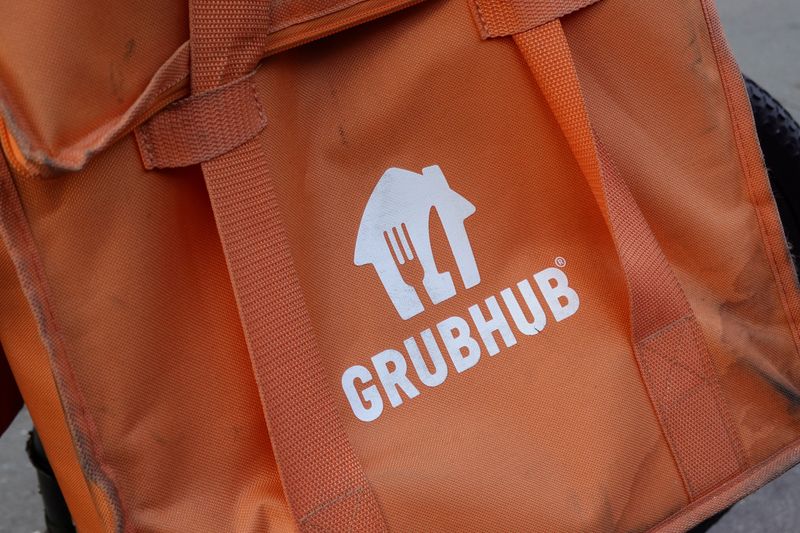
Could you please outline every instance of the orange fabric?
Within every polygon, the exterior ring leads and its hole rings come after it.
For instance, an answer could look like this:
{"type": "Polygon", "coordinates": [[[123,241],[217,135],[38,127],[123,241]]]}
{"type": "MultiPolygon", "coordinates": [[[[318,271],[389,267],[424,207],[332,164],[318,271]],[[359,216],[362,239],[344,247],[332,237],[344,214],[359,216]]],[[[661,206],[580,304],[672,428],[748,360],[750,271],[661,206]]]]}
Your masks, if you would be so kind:
{"type": "Polygon", "coordinates": [[[794,277],[773,272],[792,272],[772,199],[765,195],[769,188],[760,155],[747,157],[748,165],[742,165],[742,146],[756,147],[749,108],[738,71],[719,72],[720,35],[709,31],[719,24],[707,12],[708,3],[689,4],[685,16],[664,9],[662,23],[682,29],[653,37],[651,44],[633,49],[623,34],[610,34],[590,47],[590,37],[624,15],[636,24],[644,24],[650,4],[632,11],[618,4],[604,2],[590,8],[593,17],[575,17],[563,21],[594,126],[629,185],[698,315],[718,373],[723,391],[752,464],[765,460],[777,446],[789,445],[796,437],[785,411],[791,403],[792,377],[797,371],[796,345],[792,315],[785,311],[796,305],[794,277]],[[729,286],[718,274],[732,268],[736,273],[735,281],[729,286]],[[616,79],[620,71],[637,72],[625,84],[616,79]],[[731,114],[728,103],[732,98],[740,102],[740,110],[731,114]],[[735,219],[746,225],[738,233],[729,230],[735,219]],[[686,15],[694,18],[696,25],[680,27],[686,15]],[[771,239],[764,241],[761,225],[771,228],[771,239]],[[766,298],[773,303],[760,307],[749,305],[766,298]],[[633,88],[649,98],[630,98],[633,88]],[[614,51],[614,65],[603,59],[614,51]],[[658,76],[646,74],[662,64],[658,76]],[[757,323],[754,335],[743,332],[757,323]],[[741,420],[763,420],[750,425],[741,420]],[[751,207],[740,211],[742,201],[751,207]],[[762,281],[775,278],[774,286],[762,281]],[[736,268],[729,261],[738,256],[736,268]]]}
{"type": "Polygon", "coordinates": [[[574,154],[604,211],[617,248],[628,288],[633,344],[639,368],[684,482],[689,498],[693,500],[746,468],[747,462],[742,444],[722,398],[717,378],[697,320],[678,281],[627,187],[592,131],[570,50],[560,22],[556,20],[514,37],[559,122],[574,154]]]}
{"type": "Polygon", "coordinates": [[[39,333],[48,350],[54,378],[57,382],[62,405],[66,413],[66,418],[73,436],[75,449],[88,483],[96,507],[106,529],[117,523],[127,527],[124,511],[118,497],[113,475],[105,461],[100,446],[100,441],[94,434],[96,430],[91,415],[87,413],[85,402],[78,387],[70,364],[66,357],[64,341],[58,330],[50,300],[49,290],[40,260],[8,167],[3,159],[0,163],[0,196],[3,208],[0,234],[20,279],[20,285],[36,318],[39,333]]]}
{"type": "Polygon", "coordinates": [[[725,510],[736,502],[767,484],[800,462],[800,443],[796,442],[792,445],[780,450],[768,460],[754,466],[746,472],[720,485],[712,492],[693,502],[681,511],[670,516],[650,531],[661,533],[680,533],[690,529],[707,518],[725,510]]]}
{"type": "MultiPolygon", "coordinates": [[[[53,43],[17,39],[11,60],[2,53],[3,148],[12,166],[2,183],[4,253],[0,281],[10,304],[0,309],[0,334],[10,367],[38,426],[83,531],[195,531],[389,530],[402,531],[674,531],[690,526],[789,468],[800,456],[798,291],[740,82],[710,2],[450,0],[416,3],[412,0],[193,3],[187,21],[177,5],[151,28],[153,10],[143,9],[130,27],[147,34],[121,103],[105,99],[96,74],[114,64],[126,34],[98,46],[82,62],[97,88],[44,67],[41,51],[53,43]],[[55,85],[82,92],[71,106],[47,103],[41,79],[58,76],[55,85]],[[426,207],[409,222],[410,205],[426,207]]],[[[43,1],[25,15],[55,19],[61,8],[43,1]]],[[[87,39],[81,13],[66,25],[81,33],[66,51],[87,39]]],[[[125,29],[124,12],[108,28],[125,29]]]]}
{"type": "Polygon", "coordinates": [[[293,271],[285,233],[262,159],[260,145],[253,141],[202,166],[223,243],[252,360],[254,372],[285,492],[301,531],[385,531],[380,511],[344,432],[319,361],[319,355],[297,278],[293,271]],[[269,249],[269,255],[255,264],[247,259],[254,254],[260,254],[269,249]]]}
{"type": "Polygon", "coordinates": [[[198,164],[223,154],[251,139],[266,126],[266,119],[263,108],[250,79],[246,77],[238,81],[180,101],[175,103],[135,130],[145,168],[171,168],[198,164]]]}
{"type": "MultiPolygon", "coordinates": [[[[66,341],[65,354],[98,430],[94,441],[104,446],[106,464],[127,474],[116,479],[119,502],[127,512],[125,524],[112,521],[87,531],[176,529],[216,531],[258,529],[292,530],[292,522],[271,452],[248,357],[203,181],[197,167],[176,171],[144,171],[133,136],[129,136],[73,179],[45,180],[14,176],[21,198],[27,199],[26,217],[38,249],[51,289],[51,308],[57,322],[57,337],[66,341]],[[63,227],[82,224],[77,240],[63,240],[63,227]],[[125,186],[106,177],[119,172],[125,163],[125,186]],[[56,186],[59,207],[54,213],[49,199],[56,186]],[[141,258],[149,258],[141,268],[126,268],[141,258]],[[124,242],[126,246],[107,248],[108,242],[124,242]],[[53,216],[39,216],[49,210],[53,216]]],[[[9,330],[16,342],[5,345],[20,384],[36,377],[28,374],[27,348],[31,340],[9,330]]],[[[60,399],[38,394],[25,396],[38,426],[41,412],[59,411],[64,395],[63,384],[59,384],[60,399]]],[[[95,509],[96,503],[83,497],[77,510],[95,509]]],[[[41,434],[47,451],[52,448],[53,434],[41,434]]],[[[73,432],[69,444],[74,447],[86,434],[73,432]]],[[[94,493],[103,496],[97,507],[109,507],[101,486],[94,493]]],[[[69,463],[53,463],[57,471],[68,471],[69,463]]],[[[17,272],[3,284],[17,283],[17,272]]],[[[66,409],[67,420],[75,411],[66,409]]]]}
{"type": "MultiPolygon", "coordinates": [[[[294,267],[285,229],[260,143],[254,139],[233,150],[206,162],[202,166],[229,269],[264,413],[287,499],[301,531],[345,531],[378,532],[386,530],[379,506],[347,438],[324,374],[305,302],[294,267]]],[[[226,76],[247,75],[262,33],[254,23],[262,21],[251,13],[262,8],[260,1],[226,5],[213,1],[196,0],[192,5],[193,91],[215,90],[215,66],[223,63],[226,76]],[[242,46],[239,32],[256,26],[256,38],[242,46]],[[228,47],[237,52],[226,57],[219,53],[228,47]]],[[[235,93],[234,107],[242,116],[216,113],[213,107],[198,108],[197,120],[229,132],[238,120],[258,122],[263,126],[264,116],[260,106],[244,105],[258,95],[253,87],[248,93],[235,93]]]]}
{"type": "Polygon", "coordinates": [[[52,464],[61,490],[70,508],[74,522],[81,531],[103,531],[101,518],[96,508],[86,479],[80,465],[64,413],[53,405],[60,405],[59,395],[52,373],[49,356],[39,336],[37,325],[27,301],[20,287],[10,258],[4,255],[0,264],[3,298],[0,340],[5,350],[13,354],[11,369],[39,434],[46,445],[46,452],[52,464]]]}
{"type": "Polygon", "coordinates": [[[765,170],[763,158],[760,150],[747,94],[741,74],[724,36],[721,23],[713,0],[703,0],[702,5],[706,22],[708,26],[720,76],[725,92],[726,100],[733,124],[741,168],[747,178],[748,193],[757,210],[759,227],[765,241],[769,244],[766,248],[774,276],[779,280],[781,291],[781,300],[788,318],[788,323],[792,331],[795,345],[800,350],[800,301],[793,296],[793,290],[797,285],[798,274],[785,245],[786,241],[782,225],[775,208],[775,203],[768,180],[764,180],[765,170]]]}
{"type": "Polygon", "coordinates": [[[104,149],[121,136],[132,119],[139,118],[161,100],[173,97],[182,75],[186,81],[188,50],[178,50],[189,36],[185,2],[148,0],[135,4],[119,5],[112,14],[106,5],[87,3],[79,5],[62,5],[46,2],[9,4],[3,12],[5,22],[0,29],[0,108],[6,128],[11,130],[29,165],[38,167],[75,170],[82,167],[92,154],[104,149]]]}

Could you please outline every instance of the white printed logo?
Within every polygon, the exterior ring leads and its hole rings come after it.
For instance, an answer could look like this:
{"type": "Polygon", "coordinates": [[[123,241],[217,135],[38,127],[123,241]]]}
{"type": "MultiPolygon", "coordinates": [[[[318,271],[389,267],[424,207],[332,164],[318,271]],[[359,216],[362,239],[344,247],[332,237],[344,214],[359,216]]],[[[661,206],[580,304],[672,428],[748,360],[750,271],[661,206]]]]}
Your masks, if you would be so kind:
{"type": "Polygon", "coordinates": [[[450,188],[439,166],[430,166],[423,169],[421,174],[397,168],[389,168],[377,183],[368,201],[362,216],[355,247],[354,261],[357,266],[372,264],[396,310],[403,319],[408,319],[425,310],[416,289],[404,281],[398,266],[415,259],[419,260],[424,272],[422,283],[431,301],[437,304],[454,296],[457,292],[450,272],[440,272],[433,256],[429,231],[431,211],[435,208],[440,219],[465,288],[475,287],[481,280],[465,227],[465,220],[475,212],[475,206],[450,188]]]}
{"type": "MultiPolygon", "coordinates": [[[[521,340],[539,335],[551,319],[560,322],[573,316],[579,309],[580,298],[563,269],[568,265],[566,259],[557,255],[553,265],[527,275],[517,282],[496,286],[492,294],[473,304],[462,308],[462,312],[440,320],[374,354],[368,359],[347,368],[341,375],[341,387],[355,417],[364,422],[372,422],[381,417],[386,405],[397,408],[428,390],[441,386],[451,375],[464,373],[477,366],[482,358],[498,356],[504,349],[511,349],[521,340]]],[[[438,165],[423,168],[422,174],[395,168],[386,171],[376,185],[368,201],[361,220],[355,247],[354,261],[357,266],[372,264],[400,317],[408,319],[422,312],[424,307],[416,289],[407,283],[398,266],[418,258],[423,271],[422,284],[433,303],[437,304],[456,295],[456,289],[451,272],[440,272],[433,255],[429,227],[432,210],[436,209],[464,286],[471,289],[481,281],[464,221],[476,211],[475,205],[451,189],[438,165]]]]}

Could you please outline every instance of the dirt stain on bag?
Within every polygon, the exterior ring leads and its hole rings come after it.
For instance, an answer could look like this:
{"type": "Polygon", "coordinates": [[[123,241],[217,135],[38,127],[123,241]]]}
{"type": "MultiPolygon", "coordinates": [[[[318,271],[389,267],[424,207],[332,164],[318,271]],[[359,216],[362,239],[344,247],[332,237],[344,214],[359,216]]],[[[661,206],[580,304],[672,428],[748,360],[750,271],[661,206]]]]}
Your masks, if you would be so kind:
{"type": "Polygon", "coordinates": [[[112,93],[113,93],[118,103],[123,103],[125,99],[124,88],[125,88],[126,68],[135,53],[136,46],[136,42],[134,38],[127,40],[122,57],[122,64],[115,62],[111,64],[109,73],[112,93]]]}
{"type": "Polygon", "coordinates": [[[800,380],[800,373],[791,336],[784,329],[785,319],[778,295],[775,290],[772,273],[760,247],[754,251],[734,282],[734,292],[744,295],[740,299],[725,301],[719,307],[722,330],[721,340],[723,347],[734,359],[734,363],[728,366],[721,378],[728,390],[751,391],[740,396],[749,399],[734,407],[744,433],[750,435],[752,448],[768,447],[776,440],[787,441],[793,439],[793,430],[778,436],[779,426],[774,418],[788,416],[787,423],[800,417],[800,391],[796,385],[800,380]],[[754,402],[754,398],[762,398],[767,390],[775,393],[771,400],[754,402]]]}

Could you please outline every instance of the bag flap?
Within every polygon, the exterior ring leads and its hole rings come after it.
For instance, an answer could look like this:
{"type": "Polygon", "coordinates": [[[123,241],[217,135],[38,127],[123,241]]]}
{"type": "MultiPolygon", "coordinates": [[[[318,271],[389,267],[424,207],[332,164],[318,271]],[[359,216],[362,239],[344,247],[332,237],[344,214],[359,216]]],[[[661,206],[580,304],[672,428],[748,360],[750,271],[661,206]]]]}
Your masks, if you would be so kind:
{"type": "Polygon", "coordinates": [[[270,16],[269,35],[264,52],[266,56],[321,38],[419,3],[424,0],[307,0],[295,2],[273,2],[273,11],[270,16]]]}
{"type": "MultiPolygon", "coordinates": [[[[29,174],[47,175],[57,171],[73,171],[81,169],[93,154],[99,152],[167,105],[189,94],[189,16],[186,2],[148,0],[144,2],[118,4],[112,10],[102,3],[17,2],[8,4],[0,31],[0,112],[3,120],[2,143],[12,165],[29,174]]],[[[273,0],[264,4],[269,22],[261,36],[241,36],[258,43],[263,57],[328,35],[417,3],[422,0],[307,0],[292,2],[273,0]]]]}
{"type": "Polygon", "coordinates": [[[25,2],[10,2],[5,5],[3,23],[0,27],[0,103],[4,123],[24,161],[47,167],[71,169],[82,167],[89,153],[101,146],[104,134],[137,102],[158,70],[188,38],[188,10],[185,2],[177,1],[146,0],[141,2],[107,4],[103,2],[68,3],[51,1],[25,2]],[[69,153],[70,147],[78,147],[79,154],[69,153]]]}

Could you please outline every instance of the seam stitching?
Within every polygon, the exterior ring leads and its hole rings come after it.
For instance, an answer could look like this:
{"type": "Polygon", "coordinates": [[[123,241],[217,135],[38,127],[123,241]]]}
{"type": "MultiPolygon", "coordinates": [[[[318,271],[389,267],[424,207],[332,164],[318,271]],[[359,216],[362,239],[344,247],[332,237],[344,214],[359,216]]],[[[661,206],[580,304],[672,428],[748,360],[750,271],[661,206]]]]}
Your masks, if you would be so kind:
{"type": "Polygon", "coordinates": [[[351,497],[356,495],[360,497],[360,494],[364,492],[366,486],[360,485],[350,489],[318,505],[299,519],[299,523],[304,524],[320,512],[329,508],[351,497]]]}

